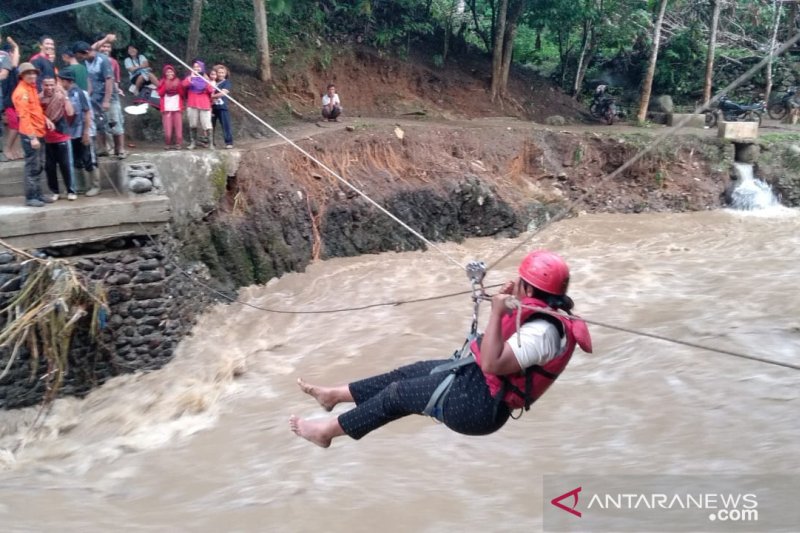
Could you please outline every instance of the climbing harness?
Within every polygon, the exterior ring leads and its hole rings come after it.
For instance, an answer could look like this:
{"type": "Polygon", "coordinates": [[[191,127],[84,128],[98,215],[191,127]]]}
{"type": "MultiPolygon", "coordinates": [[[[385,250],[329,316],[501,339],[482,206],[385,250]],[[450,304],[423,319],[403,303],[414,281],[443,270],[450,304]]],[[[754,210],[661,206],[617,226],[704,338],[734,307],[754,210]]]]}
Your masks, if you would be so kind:
{"type": "Polygon", "coordinates": [[[432,369],[430,374],[448,372],[448,374],[434,391],[422,413],[443,423],[443,404],[451,388],[459,369],[475,362],[474,356],[471,352],[470,345],[479,337],[478,330],[479,312],[481,302],[487,299],[483,282],[486,272],[486,266],[484,262],[478,261],[472,261],[467,264],[465,269],[472,288],[473,311],[472,320],[469,332],[461,348],[455,352],[449,361],[432,369]]]}

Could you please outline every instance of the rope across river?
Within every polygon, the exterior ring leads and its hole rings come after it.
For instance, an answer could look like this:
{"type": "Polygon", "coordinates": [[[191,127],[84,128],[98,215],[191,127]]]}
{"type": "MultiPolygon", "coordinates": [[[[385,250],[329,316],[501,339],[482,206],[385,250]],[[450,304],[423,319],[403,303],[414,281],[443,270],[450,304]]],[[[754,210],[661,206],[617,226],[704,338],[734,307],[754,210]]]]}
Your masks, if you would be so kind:
{"type": "MultiPolygon", "coordinates": [[[[228,93],[229,100],[258,122],[343,184],[412,234],[426,246],[435,250],[460,269],[467,268],[440,247],[403,221],[346,179],[268,123],[228,93]]],[[[194,283],[227,301],[268,313],[298,315],[320,315],[363,311],[376,308],[426,302],[473,294],[472,290],[404,300],[383,302],[333,309],[309,310],[293,310],[264,307],[236,299],[212,287],[193,276],[174,261],[170,259],[173,266],[194,283]]],[[[580,317],[589,324],[630,334],[726,355],[800,371],[800,366],[712,347],[580,317]]],[[[102,0],[86,0],[43,11],[2,24],[0,28],[30,20],[97,4],[101,5],[185,68],[191,70],[190,66],[108,3],[102,0]]],[[[564,218],[593,191],[587,189],[585,193],[569,202],[563,209],[490,264],[486,271],[494,268],[503,260],[530,242],[549,225],[564,218]]],[[[691,117],[687,116],[674,127],[657,136],[636,154],[618,168],[595,181],[598,183],[615,178],[669,137],[673,136],[690,121],[691,117]]],[[[770,59],[783,53],[800,40],[799,32],[714,96],[710,103],[718,101],[721,96],[734,89],[755,75],[770,59]]],[[[159,247],[158,243],[139,222],[149,240],[159,247]]],[[[206,80],[208,84],[217,89],[215,82],[206,80]]],[[[111,181],[118,195],[123,195],[111,181]]],[[[703,108],[699,107],[695,112],[699,112],[703,108]]]]}

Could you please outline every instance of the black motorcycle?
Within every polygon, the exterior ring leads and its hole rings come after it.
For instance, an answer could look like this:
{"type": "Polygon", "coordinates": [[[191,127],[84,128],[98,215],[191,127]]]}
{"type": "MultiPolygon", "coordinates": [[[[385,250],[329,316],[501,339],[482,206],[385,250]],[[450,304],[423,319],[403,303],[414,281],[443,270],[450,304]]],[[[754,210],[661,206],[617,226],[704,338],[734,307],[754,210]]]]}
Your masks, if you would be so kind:
{"type": "Polygon", "coordinates": [[[762,101],[754,104],[739,104],[731,100],[726,96],[722,96],[716,105],[716,109],[708,109],[704,111],[706,126],[713,127],[717,124],[719,114],[721,114],[724,120],[730,122],[742,121],[749,122],[757,122],[760,127],[762,120],[762,114],[766,109],[766,103],[762,101]]]}
{"type": "Polygon", "coordinates": [[[775,120],[781,120],[795,107],[800,103],[800,97],[796,98],[797,92],[797,87],[790,87],[783,97],[778,100],[772,102],[767,109],[768,115],[775,120]]]}
{"type": "Polygon", "coordinates": [[[589,110],[592,116],[596,118],[601,119],[609,125],[613,125],[616,119],[620,117],[621,115],[616,105],[615,98],[605,95],[599,99],[595,99],[592,103],[589,110]]]}

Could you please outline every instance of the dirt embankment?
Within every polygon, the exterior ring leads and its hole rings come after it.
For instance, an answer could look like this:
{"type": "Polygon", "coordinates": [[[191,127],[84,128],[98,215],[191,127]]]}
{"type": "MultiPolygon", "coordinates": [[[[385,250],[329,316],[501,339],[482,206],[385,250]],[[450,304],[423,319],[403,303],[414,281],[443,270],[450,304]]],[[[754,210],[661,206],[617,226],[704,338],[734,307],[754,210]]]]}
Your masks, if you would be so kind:
{"type": "MultiPolygon", "coordinates": [[[[639,150],[648,139],[639,136],[583,134],[501,126],[473,128],[426,125],[402,126],[402,133],[391,126],[367,126],[353,132],[341,131],[300,142],[305,149],[432,241],[457,240],[475,236],[512,235],[563,211],[624,212],[700,210],[719,206],[728,170],[714,141],[688,136],[670,140],[614,179],[603,178],[639,150]]],[[[311,259],[420,248],[420,242],[361,197],[287,145],[245,152],[237,175],[208,224],[195,226],[181,239],[192,243],[185,251],[190,258],[204,260],[217,279],[231,280],[231,287],[263,282],[286,271],[301,270],[311,259]]]]}

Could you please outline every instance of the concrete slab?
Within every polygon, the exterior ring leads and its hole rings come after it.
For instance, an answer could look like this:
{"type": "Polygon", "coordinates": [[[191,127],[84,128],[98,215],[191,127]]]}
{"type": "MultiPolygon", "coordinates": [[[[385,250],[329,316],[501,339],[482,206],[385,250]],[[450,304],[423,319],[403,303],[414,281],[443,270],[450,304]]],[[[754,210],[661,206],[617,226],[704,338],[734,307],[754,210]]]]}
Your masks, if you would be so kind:
{"type": "MultiPolygon", "coordinates": [[[[18,160],[0,164],[0,198],[5,197],[19,196],[24,193],[23,179],[24,173],[24,163],[18,160]]],[[[102,189],[114,190],[112,183],[121,189],[122,184],[120,173],[121,162],[115,159],[109,158],[99,158],[102,189]]],[[[47,184],[46,176],[43,171],[41,178],[42,185],[46,190],[47,184]]],[[[63,188],[63,183],[59,175],[59,183],[63,188]]]]}
{"type": "Polygon", "coordinates": [[[167,196],[155,195],[146,195],[131,197],[112,196],[108,193],[92,198],[82,197],[75,201],[62,200],[41,208],[25,207],[23,197],[12,197],[0,198],[0,237],[17,246],[31,247],[54,246],[103,239],[124,234],[158,233],[170,221],[170,204],[167,196]]]}
{"type": "Polygon", "coordinates": [[[759,126],[757,122],[728,122],[720,121],[718,124],[718,137],[722,139],[736,141],[755,141],[758,137],[759,126]]]}
{"type": "Polygon", "coordinates": [[[667,126],[674,127],[686,121],[683,127],[694,128],[698,128],[702,129],[705,128],[705,115],[701,114],[693,114],[669,113],[667,116],[667,126]]]}

